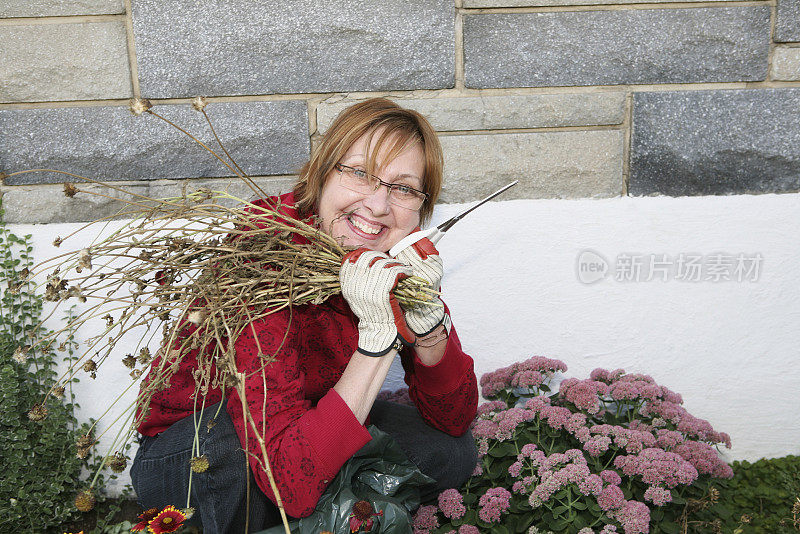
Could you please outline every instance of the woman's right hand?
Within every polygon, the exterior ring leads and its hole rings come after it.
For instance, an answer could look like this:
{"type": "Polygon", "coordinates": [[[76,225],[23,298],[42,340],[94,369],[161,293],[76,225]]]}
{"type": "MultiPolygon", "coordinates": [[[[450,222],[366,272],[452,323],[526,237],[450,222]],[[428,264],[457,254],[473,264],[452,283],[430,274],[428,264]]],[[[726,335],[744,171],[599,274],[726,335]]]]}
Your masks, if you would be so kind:
{"type": "Polygon", "coordinates": [[[343,295],[353,312],[359,319],[358,329],[359,333],[358,352],[373,357],[383,356],[395,348],[397,339],[408,345],[414,343],[416,335],[408,328],[399,304],[391,292],[401,280],[411,276],[411,268],[390,258],[384,253],[361,248],[344,255],[340,272],[340,283],[343,295]]]}

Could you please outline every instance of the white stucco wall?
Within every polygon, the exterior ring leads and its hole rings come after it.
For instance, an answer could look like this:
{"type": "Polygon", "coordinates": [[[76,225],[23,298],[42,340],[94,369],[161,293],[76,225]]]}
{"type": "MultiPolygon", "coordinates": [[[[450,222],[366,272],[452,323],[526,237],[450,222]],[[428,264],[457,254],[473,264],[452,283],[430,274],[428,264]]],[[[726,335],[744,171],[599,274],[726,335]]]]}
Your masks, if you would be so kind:
{"type": "MultiPolygon", "coordinates": [[[[796,268],[800,263],[800,194],[730,196],[621,198],[597,200],[516,200],[487,204],[456,225],[438,245],[445,262],[444,294],[465,350],[475,358],[477,376],[536,354],[561,359],[569,366],[568,376],[584,377],[597,366],[650,374],[660,383],[682,394],[688,410],[731,435],[734,447],[727,454],[728,459],[754,459],[800,453],[800,365],[800,285],[796,268]],[[648,256],[654,254],[676,262],[681,253],[711,261],[714,254],[761,256],[759,272],[740,281],[678,281],[670,271],[666,278],[646,281],[648,256]],[[579,256],[587,249],[607,259],[611,273],[593,284],[580,281],[577,269],[579,256]],[[619,254],[638,256],[645,261],[641,279],[624,282],[613,279],[619,254]]],[[[103,366],[96,382],[83,375],[78,391],[82,418],[101,416],[112,400],[130,384],[129,371],[117,362],[103,366]]],[[[56,235],[66,235],[80,224],[42,226],[12,225],[14,233],[33,233],[36,258],[42,259],[63,251],[50,245],[56,235]]],[[[434,224],[452,216],[466,205],[441,205],[434,214],[434,224]]],[[[404,385],[397,365],[385,385],[390,390],[404,385]]],[[[87,234],[83,240],[68,241],[70,248],[82,248],[92,236],[87,234]]],[[[128,406],[135,396],[135,386],[122,399],[121,406],[128,406]]],[[[115,406],[103,419],[110,422],[119,412],[115,406]]],[[[96,332],[78,332],[83,339],[96,332]]]]}

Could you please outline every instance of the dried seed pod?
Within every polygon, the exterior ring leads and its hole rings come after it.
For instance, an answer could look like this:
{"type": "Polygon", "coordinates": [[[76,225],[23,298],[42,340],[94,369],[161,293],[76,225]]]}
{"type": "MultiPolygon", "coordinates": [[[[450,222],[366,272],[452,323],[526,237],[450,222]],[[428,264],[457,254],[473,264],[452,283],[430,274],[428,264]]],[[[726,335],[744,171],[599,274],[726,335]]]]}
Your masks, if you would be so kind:
{"type": "Polygon", "coordinates": [[[75,506],[79,511],[83,512],[87,512],[91,511],[95,507],[96,499],[91,489],[87,489],[80,492],[75,498],[74,502],[75,506]]]}
{"type": "Polygon", "coordinates": [[[206,455],[202,455],[200,456],[192,457],[190,460],[190,466],[192,471],[196,473],[202,473],[206,471],[209,467],[209,461],[206,455]]]}
{"type": "Polygon", "coordinates": [[[69,182],[65,182],[63,185],[63,188],[65,196],[70,198],[75,196],[75,195],[78,191],[78,190],[73,183],[69,182]]]}
{"type": "Polygon", "coordinates": [[[107,464],[111,470],[115,473],[121,473],[126,469],[127,465],[127,459],[121,452],[117,452],[107,460],[107,464]]]}
{"type": "Polygon", "coordinates": [[[132,369],[135,367],[136,363],[136,359],[132,354],[128,354],[122,359],[122,363],[128,368],[132,369]]]}
{"type": "Polygon", "coordinates": [[[28,413],[28,418],[33,421],[41,421],[45,419],[48,413],[47,407],[43,404],[38,403],[33,405],[31,409],[28,413]]]}
{"type": "Polygon", "coordinates": [[[96,442],[91,434],[87,434],[78,439],[76,443],[76,454],[77,458],[81,459],[85,459],[87,458],[92,447],[96,442]]]}
{"type": "Polygon", "coordinates": [[[24,346],[17,347],[12,357],[17,363],[24,364],[27,360],[27,355],[31,346],[26,345],[24,346]]]}
{"type": "Polygon", "coordinates": [[[144,365],[145,364],[149,363],[150,359],[151,359],[151,355],[150,351],[148,347],[145,347],[140,350],[138,359],[140,363],[144,365]]]}
{"type": "Polygon", "coordinates": [[[138,116],[142,114],[152,108],[152,104],[149,100],[145,99],[137,98],[130,99],[129,109],[133,114],[138,116]]]}
{"type": "Polygon", "coordinates": [[[192,100],[192,105],[195,110],[199,111],[203,111],[205,107],[206,107],[208,103],[205,97],[200,96],[196,97],[192,100]]]}

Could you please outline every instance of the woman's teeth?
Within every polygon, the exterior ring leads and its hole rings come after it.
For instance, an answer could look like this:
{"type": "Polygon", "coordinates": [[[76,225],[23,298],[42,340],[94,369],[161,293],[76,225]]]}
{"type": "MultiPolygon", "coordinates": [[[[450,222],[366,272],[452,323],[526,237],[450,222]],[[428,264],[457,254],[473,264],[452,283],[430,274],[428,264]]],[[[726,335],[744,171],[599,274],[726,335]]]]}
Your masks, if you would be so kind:
{"type": "Polygon", "coordinates": [[[357,229],[365,233],[373,235],[377,235],[381,230],[381,228],[375,228],[359,219],[354,217],[350,217],[349,220],[357,229]]]}

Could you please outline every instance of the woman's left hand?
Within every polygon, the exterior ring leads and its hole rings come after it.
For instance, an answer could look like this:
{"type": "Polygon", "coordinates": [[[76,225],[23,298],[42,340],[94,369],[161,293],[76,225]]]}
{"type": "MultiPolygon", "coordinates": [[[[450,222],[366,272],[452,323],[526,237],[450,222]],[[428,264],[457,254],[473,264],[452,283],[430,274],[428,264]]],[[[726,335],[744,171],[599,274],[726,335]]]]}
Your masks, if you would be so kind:
{"type": "MultiPolygon", "coordinates": [[[[412,267],[414,275],[427,281],[430,287],[435,291],[439,291],[443,274],[443,263],[438,251],[430,240],[425,238],[406,248],[396,255],[396,259],[412,267]]],[[[431,305],[419,304],[405,311],[405,318],[408,325],[417,336],[423,337],[432,331],[443,322],[445,313],[443,303],[438,297],[434,297],[431,305]]]]}

